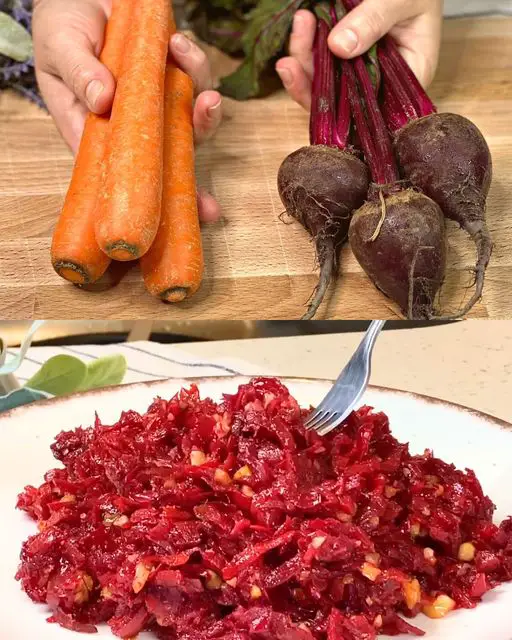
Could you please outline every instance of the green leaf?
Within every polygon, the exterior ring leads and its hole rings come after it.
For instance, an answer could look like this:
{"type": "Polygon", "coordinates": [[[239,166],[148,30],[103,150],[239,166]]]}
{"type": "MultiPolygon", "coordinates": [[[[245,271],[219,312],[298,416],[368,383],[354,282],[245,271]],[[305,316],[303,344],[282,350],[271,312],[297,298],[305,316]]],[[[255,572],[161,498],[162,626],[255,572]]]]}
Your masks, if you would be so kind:
{"type": "Polygon", "coordinates": [[[314,12],[316,16],[319,20],[324,20],[331,29],[332,25],[332,18],[330,12],[330,7],[328,3],[322,3],[317,4],[314,8],[314,12]]]}
{"type": "Polygon", "coordinates": [[[338,22],[342,20],[345,16],[347,12],[343,4],[340,0],[337,0],[335,5],[335,9],[338,22]]]}
{"type": "Polygon", "coordinates": [[[79,388],[86,376],[87,372],[87,366],[78,358],[68,355],[59,355],[49,359],[41,368],[25,385],[29,388],[46,392],[56,396],[66,395],[74,392],[79,388]]]}
{"type": "Polygon", "coordinates": [[[367,61],[366,65],[373,85],[378,93],[379,89],[380,91],[381,77],[380,65],[378,60],[378,56],[377,43],[370,48],[367,54],[367,61]]]}
{"type": "Polygon", "coordinates": [[[117,385],[122,382],[126,373],[127,365],[126,358],[119,354],[102,357],[89,363],[87,367],[86,376],[80,385],[78,390],[82,391],[99,388],[111,385],[117,385]]]}
{"type": "Polygon", "coordinates": [[[282,0],[278,3],[274,0],[261,0],[257,6],[249,15],[248,26],[242,38],[243,48],[246,54],[246,58],[239,69],[222,80],[220,90],[226,95],[242,100],[257,96],[260,92],[261,84],[261,77],[271,61],[283,50],[290,31],[295,12],[304,4],[306,0],[282,0]]]}
{"type": "Polygon", "coordinates": [[[33,50],[32,39],[27,30],[6,13],[0,11],[0,54],[19,62],[24,62],[31,58],[33,54],[33,50]]]}

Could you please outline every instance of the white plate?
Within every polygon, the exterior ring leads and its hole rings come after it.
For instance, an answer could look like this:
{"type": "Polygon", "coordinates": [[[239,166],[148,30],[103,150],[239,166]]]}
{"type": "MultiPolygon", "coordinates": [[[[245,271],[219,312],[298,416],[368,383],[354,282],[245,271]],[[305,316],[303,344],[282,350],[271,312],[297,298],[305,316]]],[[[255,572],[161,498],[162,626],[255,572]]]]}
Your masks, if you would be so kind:
{"type": "MultiPolygon", "coordinates": [[[[133,409],[144,412],[155,396],[170,397],[181,387],[190,384],[184,380],[169,380],[143,384],[128,385],[22,407],[0,418],[0,450],[2,457],[0,472],[0,597],[0,639],[5,640],[80,640],[85,636],[45,623],[46,607],[33,604],[22,592],[13,577],[16,572],[21,542],[36,530],[34,523],[14,508],[17,495],[26,484],[39,485],[45,471],[55,466],[49,446],[60,430],[91,425],[96,409],[104,423],[114,423],[122,410],[133,409]]],[[[512,513],[512,467],[510,463],[512,448],[512,426],[480,413],[426,397],[380,388],[370,388],[363,400],[389,416],[393,433],[400,441],[409,441],[413,452],[422,452],[426,448],[432,448],[437,456],[460,467],[474,469],[482,483],[484,490],[497,504],[496,520],[500,520],[512,513]]],[[[414,622],[427,631],[426,640],[512,640],[512,585],[508,584],[488,594],[483,604],[471,611],[457,611],[440,622],[420,616],[414,622]]],[[[285,379],[286,384],[302,406],[318,403],[331,384],[327,381],[285,379]]],[[[206,378],[199,381],[202,394],[218,400],[223,392],[233,392],[246,378],[206,378]]],[[[113,638],[108,628],[101,628],[95,638],[113,638]]],[[[153,637],[144,633],[140,639],[153,637]]]]}

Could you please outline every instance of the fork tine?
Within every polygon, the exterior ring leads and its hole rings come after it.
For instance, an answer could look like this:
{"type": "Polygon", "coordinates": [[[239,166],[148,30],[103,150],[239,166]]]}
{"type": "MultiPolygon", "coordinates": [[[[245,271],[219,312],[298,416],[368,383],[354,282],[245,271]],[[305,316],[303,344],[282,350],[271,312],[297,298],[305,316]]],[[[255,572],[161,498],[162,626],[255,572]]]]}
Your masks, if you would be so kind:
{"type": "Polygon", "coordinates": [[[310,421],[308,423],[306,427],[309,430],[316,430],[317,426],[318,423],[323,420],[328,413],[328,411],[317,411],[310,421]]]}
{"type": "Polygon", "coordinates": [[[312,413],[308,417],[304,423],[304,425],[308,430],[321,413],[332,410],[332,404],[330,401],[330,397],[332,397],[334,387],[332,387],[327,394],[312,413]]]}
{"type": "Polygon", "coordinates": [[[311,428],[311,426],[318,417],[322,412],[319,408],[314,409],[304,422],[304,426],[307,430],[311,428]]]}
{"type": "Polygon", "coordinates": [[[315,431],[320,432],[318,431],[324,427],[324,426],[329,424],[332,418],[335,414],[333,411],[327,411],[323,417],[318,421],[316,423],[314,427],[313,427],[315,431]]]}
{"type": "Polygon", "coordinates": [[[349,410],[335,416],[333,420],[323,426],[319,429],[316,430],[320,436],[325,436],[337,427],[347,418],[350,413],[352,409],[349,410]]]}

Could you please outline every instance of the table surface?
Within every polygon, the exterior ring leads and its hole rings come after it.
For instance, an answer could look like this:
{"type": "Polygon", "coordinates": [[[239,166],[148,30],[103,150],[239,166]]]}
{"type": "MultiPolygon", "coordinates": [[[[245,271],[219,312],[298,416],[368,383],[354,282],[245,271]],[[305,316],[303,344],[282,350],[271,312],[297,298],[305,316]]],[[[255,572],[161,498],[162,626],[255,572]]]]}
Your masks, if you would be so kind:
{"type": "MultiPolygon", "coordinates": [[[[376,344],[373,358],[371,383],[378,385],[429,395],[485,412],[512,423],[512,321],[472,320],[466,322],[427,328],[382,332],[376,344]]],[[[103,346],[85,345],[69,347],[32,347],[17,374],[22,383],[30,378],[49,357],[63,352],[77,355],[86,361],[110,353],[124,353],[129,366],[125,382],[134,382],[169,377],[216,376],[229,374],[291,376],[335,379],[361,339],[362,334],[338,334],[205,342],[172,345],[149,342],[137,342],[103,346]]],[[[9,349],[10,356],[16,350],[9,349]]]]}
{"type": "MultiPolygon", "coordinates": [[[[91,291],[80,290],[59,278],[50,267],[49,252],[52,231],[70,178],[72,159],[49,117],[25,101],[6,93],[0,96],[0,303],[2,319],[55,318],[85,318],[260,319],[299,318],[316,282],[313,248],[305,232],[296,224],[284,225],[279,218],[282,208],[276,189],[276,175],[280,162],[291,151],[307,142],[307,115],[282,92],[263,100],[240,103],[226,100],[226,118],[216,139],[198,150],[198,178],[201,185],[211,190],[223,205],[223,222],[203,228],[206,274],[203,287],[193,300],[176,306],[165,305],[145,292],[137,266],[131,265],[120,281],[116,271],[91,291]]],[[[512,134],[510,126],[512,111],[512,18],[471,18],[446,21],[440,68],[431,94],[442,110],[459,112],[473,120],[487,136],[494,158],[494,180],[489,201],[489,225],[497,244],[488,273],[484,299],[472,312],[475,317],[512,317],[512,233],[508,220],[512,202],[512,134]]],[[[398,318],[396,309],[370,283],[346,246],[341,254],[341,275],[317,318],[398,318]]],[[[441,301],[444,311],[456,311],[468,295],[475,250],[465,235],[449,223],[449,257],[448,274],[441,301]]],[[[212,61],[217,72],[226,69],[226,60],[215,53],[212,61]]]]}

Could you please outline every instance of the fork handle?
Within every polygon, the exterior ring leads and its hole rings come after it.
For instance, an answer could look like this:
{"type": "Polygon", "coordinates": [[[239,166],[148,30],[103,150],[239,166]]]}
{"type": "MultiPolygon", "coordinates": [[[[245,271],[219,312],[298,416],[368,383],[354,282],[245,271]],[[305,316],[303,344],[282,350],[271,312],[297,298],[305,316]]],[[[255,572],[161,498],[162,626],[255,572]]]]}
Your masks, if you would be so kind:
{"type": "Polygon", "coordinates": [[[363,339],[362,340],[357,350],[357,351],[365,351],[368,355],[372,352],[374,344],[386,321],[384,320],[373,320],[370,324],[363,339]]]}

